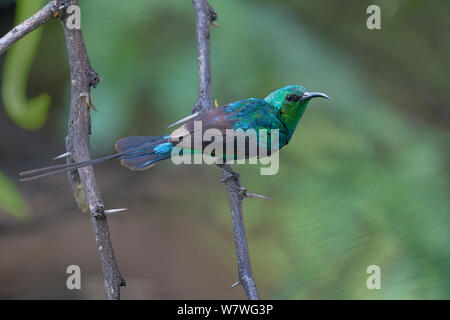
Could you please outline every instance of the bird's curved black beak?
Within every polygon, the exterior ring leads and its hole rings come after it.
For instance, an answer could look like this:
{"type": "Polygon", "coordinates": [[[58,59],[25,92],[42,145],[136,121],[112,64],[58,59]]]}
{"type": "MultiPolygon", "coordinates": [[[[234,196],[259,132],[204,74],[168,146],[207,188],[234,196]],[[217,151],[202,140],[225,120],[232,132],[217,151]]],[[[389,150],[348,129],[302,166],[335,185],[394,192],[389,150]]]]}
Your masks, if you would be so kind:
{"type": "Polygon", "coordinates": [[[331,100],[331,98],[327,95],[323,93],[319,92],[305,92],[302,96],[300,100],[303,101],[308,100],[315,97],[320,97],[325,98],[329,100],[331,100]]]}

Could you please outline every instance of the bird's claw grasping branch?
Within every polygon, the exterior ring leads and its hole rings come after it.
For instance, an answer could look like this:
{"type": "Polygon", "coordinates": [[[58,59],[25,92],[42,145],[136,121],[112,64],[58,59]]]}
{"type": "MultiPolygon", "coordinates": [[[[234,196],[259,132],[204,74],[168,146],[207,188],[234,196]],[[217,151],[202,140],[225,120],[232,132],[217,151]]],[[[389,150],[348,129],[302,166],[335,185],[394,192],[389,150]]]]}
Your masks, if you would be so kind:
{"type": "MultiPolygon", "coordinates": [[[[240,177],[238,173],[234,172],[231,167],[232,166],[226,165],[218,165],[219,167],[223,169],[224,175],[222,179],[221,178],[221,183],[226,183],[234,179],[239,181],[240,177]]],[[[245,187],[241,185],[239,190],[240,194],[243,198],[251,198],[268,199],[272,199],[272,198],[258,194],[254,193],[251,193],[247,191],[246,187],[245,187]]]]}
{"type": "MultiPolygon", "coordinates": [[[[245,188],[240,184],[239,175],[232,170],[230,165],[218,165],[222,169],[223,175],[222,182],[226,185],[232,219],[238,266],[239,281],[234,286],[241,284],[248,298],[254,300],[259,298],[258,292],[256,287],[251,268],[246,235],[242,213],[242,201],[244,197],[255,195],[247,193],[245,188]]],[[[193,0],[193,4],[196,18],[196,30],[198,57],[198,80],[199,84],[198,93],[198,100],[192,111],[192,113],[206,111],[212,109],[213,103],[211,85],[210,43],[210,26],[214,24],[217,19],[217,14],[209,5],[207,0],[193,0]]]]}

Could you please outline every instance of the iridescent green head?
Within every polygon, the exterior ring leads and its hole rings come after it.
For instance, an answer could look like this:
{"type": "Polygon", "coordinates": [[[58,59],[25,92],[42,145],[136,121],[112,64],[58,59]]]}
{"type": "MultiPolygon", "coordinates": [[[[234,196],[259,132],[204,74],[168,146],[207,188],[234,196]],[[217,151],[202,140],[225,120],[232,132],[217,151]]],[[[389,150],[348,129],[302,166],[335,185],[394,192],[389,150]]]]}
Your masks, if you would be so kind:
{"type": "Polygon", "coordinates": [[[308,92],[303,86],[297,85],[290,85],[281,88],[271,93],[264,99],[279,110],[280,116],[284,123],[292,134],[296,127],[298,122],[302,116],[308,104],[309,100],[315,97],[320,97],[330,99],[326,94],[318,92],[308,92]]]}

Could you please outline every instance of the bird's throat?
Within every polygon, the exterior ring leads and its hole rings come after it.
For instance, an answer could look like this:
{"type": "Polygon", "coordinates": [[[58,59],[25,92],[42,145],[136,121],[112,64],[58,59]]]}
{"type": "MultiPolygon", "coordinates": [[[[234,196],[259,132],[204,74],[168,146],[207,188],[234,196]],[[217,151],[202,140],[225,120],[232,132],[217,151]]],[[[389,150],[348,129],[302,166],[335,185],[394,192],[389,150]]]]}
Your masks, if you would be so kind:
{"type": "Polygon", "coordinates": [[[284,109],[281,110],[280,114],[280,118],[289,134],[290,137],[294,132],[298,124],[306,109],[307,104],[306,103],[298,106],[284,109]]]}

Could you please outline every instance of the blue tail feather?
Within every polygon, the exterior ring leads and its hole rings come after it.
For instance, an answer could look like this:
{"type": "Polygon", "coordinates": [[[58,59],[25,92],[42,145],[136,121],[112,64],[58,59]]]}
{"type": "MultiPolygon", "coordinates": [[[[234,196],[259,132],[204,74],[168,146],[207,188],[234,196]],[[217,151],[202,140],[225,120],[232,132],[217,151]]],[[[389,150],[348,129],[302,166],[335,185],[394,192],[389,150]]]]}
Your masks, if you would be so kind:
{"type": "Polygon", "coordinates": [[[144,170],[154,165],[158,162],[168,158],[171,156],[173,145],[169,141],[170,135],[164,136],[136,136],[123,138],[116,143],[116,150],[121,153],[121,164],[132,170],[144,170]]]}
{"type": "Polygon", "coordinates": [[[118,153],[103,157],[87,161],[50,166],[26,171],[19,173],[21,177],[20,181],[28,181],[58,173],[67,172],[98,163],[113,159],[120,158],[122,164],[132,170],[143,170],[148,168],[160,161],[170,157],[173,147],[172,143],[169,141],[170,135],[164,136],[136,136],[123,138],[116,143],[116,148],[118,153]]]}

